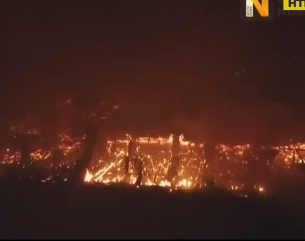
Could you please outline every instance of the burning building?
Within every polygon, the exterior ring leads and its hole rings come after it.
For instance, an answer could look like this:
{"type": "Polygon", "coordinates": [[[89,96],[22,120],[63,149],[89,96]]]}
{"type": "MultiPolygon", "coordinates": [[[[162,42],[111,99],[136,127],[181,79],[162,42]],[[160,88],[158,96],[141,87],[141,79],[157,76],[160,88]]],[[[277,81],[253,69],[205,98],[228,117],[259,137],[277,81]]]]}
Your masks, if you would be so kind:
{"type": "MultiPolygon", "coordinates": [[[[104,121],[105,113],[99,109],[99,115],[87,113],[85,120],[90,124],[85,136],[77,135],[69,130],[58,135],[52,133],[56,140],[48,144],[37,145],[33,147],[26,141],[29,136],[28,131],[24,132],[23,143],[18,137],[17,146],[5,146],[1,152],[3,165],[15,167],[23,178],[38,176],[42,182],[65,180],[76,184],[93,183],[99,183],[107,185],[115,183],[166,187],[187,189],[214,186],[232,190],[238,190],[255,188],[260,191],[269,177],[280,171],[289,171],[298,168],[304,163],[302,156],[305,150],[305,144],[301,143],[270,147],[245,145],[229,145],[187,140],[178,131],[163,137],[153,134],[143,137],[135,132],[130,135],[119,135],[122,131],[115,132],[110,128],[112,120],[104,121]]],[[[111,109],[116,111],[117,107],[111,109]]]]}

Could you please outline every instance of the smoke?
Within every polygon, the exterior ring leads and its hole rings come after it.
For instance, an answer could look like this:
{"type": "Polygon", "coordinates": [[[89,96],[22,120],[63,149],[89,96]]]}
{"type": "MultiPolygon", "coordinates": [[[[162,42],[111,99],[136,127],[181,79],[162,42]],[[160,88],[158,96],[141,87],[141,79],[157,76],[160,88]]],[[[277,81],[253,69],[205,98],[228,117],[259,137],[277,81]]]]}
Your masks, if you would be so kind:
{"type": "Polygon", "coordinates": [[[258,141],[263,142],[288,140],[296,135],[296,131],[298,125],[289,106],[279,103],[267,101],[255,93],[255,89],[252,89],[238,99],[230,97],[223,91],[214,91],[205,99],[206,103],[200,106],[194,115],[184,114],[179,114],[172,119],[172,124],[176,127],[187,132],[190,136],[200,137],[206,140],[217,141],[236,142],[243,141],[247,142],[252,141],[258,141]]]}

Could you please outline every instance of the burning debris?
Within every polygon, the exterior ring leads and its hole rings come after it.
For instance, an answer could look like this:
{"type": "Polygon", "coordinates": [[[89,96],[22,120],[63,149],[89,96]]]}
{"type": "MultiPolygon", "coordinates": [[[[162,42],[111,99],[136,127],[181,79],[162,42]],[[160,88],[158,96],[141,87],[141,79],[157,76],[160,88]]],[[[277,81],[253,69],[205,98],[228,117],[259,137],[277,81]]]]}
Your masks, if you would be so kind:
{"type": "Polygon", "coordinates": [[[48,150],[40,149],[30,153],[30,159],[29,163],[22,162],[22,152],[9,149],[4,151],[2,165],[11,165],[25,170],[33,176],[33,170],[39,170],[42,182],[53,181],[58,178],[79,183],[101,183],[105,184],[118,183],[132,184],[138,186],[143,185],[168,187],[172,190],[180,188],[189,189],[215,185],[229,190],[236,191],[246,189],[255,189],[259,192],[264,193],[265,182],[264,178],[283,170],[289,170],[294,169],[303,163],[302,155],[305,150],[305,144],[294,144],[269,148],[265,147],[255,148],[249,145],[230,146],[221,144],[217,145],[209,143],[195,143],[185,140],[183,135],[172,135],[168,138],[160,138],[145,137],[133,138],[128,134],[125,139],[102,141],[97,130],[93,129],[86,136],[86,138],[73,138],[65,134],[61,134],[61,142],[56,146],[48,150]]]}
{"type": "MultiPolygon", "coordinates": [[[[38,143],[41,138],[36,130],[29,130],[29,124],[19,125],[11,128],[13,144],[1,152],[2,160],[1,165],[14,167],[17,174],[23,178],[38,176],[42,182],[54,181],[58,179],[80,184],[87,183],[100,183],[104,184],[119,183],[125,184],[168,187],[172,190],[180,188],[189,189],[216,186],[235,191],[253,189],[264,194],[267,180],[271,176],[281,172],[304,168],[305,164],[302,156],[305,152],[305,143],[295,144],[291,142],[290,145],[271,147],[244,145],[229,145],[210,143],[197,143],[185,140],[183,135],[175,133],[166,138],[162,137],[136,137],[126,134],[126,138],[110,140],[112,135],[105,135],[105,130],[101,130],[99,123],[107,116],[106,108],[99,108],[91,113],[82,113],[82,120],[94,120],[95,124],[89,129],[84,137],[75,137],[69,132],[64,132],[58,136],[56,145],[46,145],[37,144],[33,146],[33,142],[38,143]]],[[[117,105],[107,109],[116,111],[122,107],[117,105]]],[[[68,99],[63,105],[69,105],[73,103],[72,99],[68,99]]],[[[102,101],[101,106],[105,105],[102,101]]]]}

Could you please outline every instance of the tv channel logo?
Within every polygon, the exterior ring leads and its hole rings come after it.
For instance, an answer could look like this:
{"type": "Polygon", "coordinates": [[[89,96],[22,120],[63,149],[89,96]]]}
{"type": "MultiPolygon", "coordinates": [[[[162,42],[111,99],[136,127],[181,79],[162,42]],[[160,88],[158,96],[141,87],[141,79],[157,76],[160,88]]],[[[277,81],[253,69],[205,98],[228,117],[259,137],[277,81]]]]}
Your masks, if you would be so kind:
{"type": "Polygon", "coordinates": [[[243,0],[242,9],[243,7],[243,19],[246,21],[273,21],[274,19],[274,13],[273,8],[274,0],[243,0]]]}
{"type": "Polygon", "coordinates": [[[305,0],[284,0],[283,3],[283,10],[290,11],[296,11],[305,10],[305,0]]]}
{"type": "Polygon", "coordinates": [[[269,17],[269,0],[262,0],[261,4],[258,0],[246,0],[246,17],[254,17],[254,6],[258,12],[260,16],[264,18],[269,17]]]}

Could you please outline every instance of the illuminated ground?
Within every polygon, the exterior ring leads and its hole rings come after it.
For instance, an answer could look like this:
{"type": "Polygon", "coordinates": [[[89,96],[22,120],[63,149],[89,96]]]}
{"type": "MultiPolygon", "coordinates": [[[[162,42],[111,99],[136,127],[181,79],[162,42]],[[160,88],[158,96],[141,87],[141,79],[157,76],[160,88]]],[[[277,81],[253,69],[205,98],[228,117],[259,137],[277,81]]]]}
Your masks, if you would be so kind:
{"type": "Polygon", "coordinates": [[[278,202],[266,197],[254,198],[241,198],[218,190],[195,192],[176,191],[171,192],[167,189],[162,189],[158,187],[143,188],[123,187],[108,187],[100,186],[72,187],[65,184],[54,185],[50,184],[15,182],[0,182],[1,198],[1,227],[0,238],[135,238],[300,238],[305,237],[301,227],[304,222],[303,214],[294,209],[282,208],[278,202]]]}

